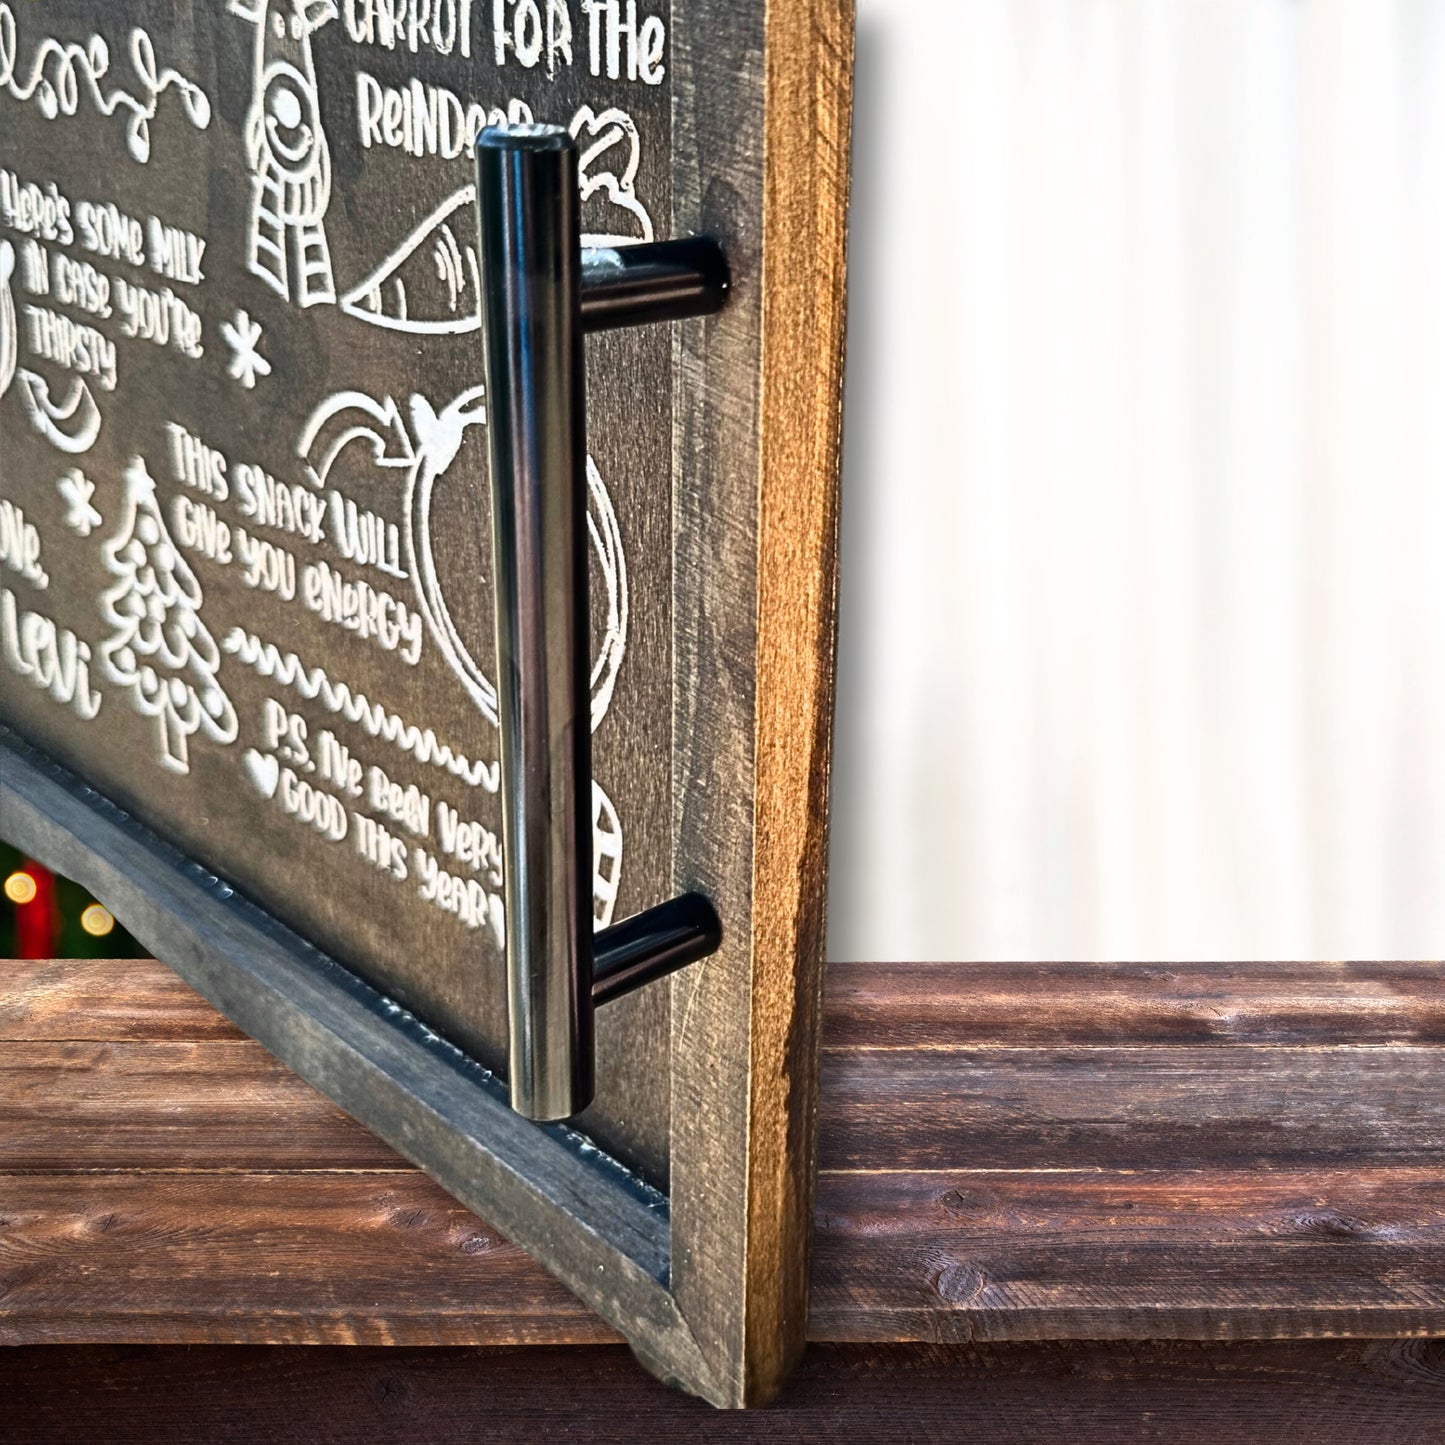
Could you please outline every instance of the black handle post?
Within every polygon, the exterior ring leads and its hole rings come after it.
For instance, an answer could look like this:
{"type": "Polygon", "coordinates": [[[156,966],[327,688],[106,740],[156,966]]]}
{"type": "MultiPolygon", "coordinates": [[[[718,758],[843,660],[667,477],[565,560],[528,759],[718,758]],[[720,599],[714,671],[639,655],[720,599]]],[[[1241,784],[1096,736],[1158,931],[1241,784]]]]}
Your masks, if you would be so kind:
{"type": "Polygon", "coordinates": [[[526,125],[489,128],[476,143],[482,326],[488,418],[503,836],[511,1103],[516,1112],[539,1122],[568,1118],[590,1104],[594,1088],[594,1009],[717,951],[723,933],[709,900],[686,893],[593,936],[590,677],[584,332],[710,314],[724,305],[730,282],[725,258],[714,240],[694,238],[582,254],[577,145],[560,126],[526,125]]]}
{"type": "Polygon", "coordinates": [[[585,421],[577,148],[565,128],[537,125],[487,130],[477,145],[483,328],[490,456],[510,1040],[510,1083],[513,1108],[533,1120],[560,1120],[584,1109],[593,1095],[591,736],[585,421]]]}

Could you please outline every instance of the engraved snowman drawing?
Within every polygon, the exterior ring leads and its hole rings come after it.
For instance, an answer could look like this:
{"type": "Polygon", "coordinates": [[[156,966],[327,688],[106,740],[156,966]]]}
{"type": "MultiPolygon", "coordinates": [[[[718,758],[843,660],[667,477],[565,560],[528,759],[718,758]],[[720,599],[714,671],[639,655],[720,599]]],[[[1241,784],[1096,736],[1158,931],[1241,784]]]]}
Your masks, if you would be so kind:
{"type": "Polygon", "coordinates": [[[285,298],[304,308],[335,301],[334,279],[325,223],[331,193],[331,157],[321,121],[311,35],[338,15],[335,0],[230,0],[230,12],[256,26],[253,96],[244,133],[253,189],[248,246],[248,269],[285,298]]]}

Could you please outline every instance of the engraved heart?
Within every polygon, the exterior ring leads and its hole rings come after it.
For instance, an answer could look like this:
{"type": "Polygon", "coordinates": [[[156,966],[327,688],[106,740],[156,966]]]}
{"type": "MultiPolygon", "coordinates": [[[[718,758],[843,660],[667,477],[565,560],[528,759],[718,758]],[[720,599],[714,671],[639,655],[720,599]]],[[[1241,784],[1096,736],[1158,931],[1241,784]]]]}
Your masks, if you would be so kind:
{"type": "Polygon", "coordinates": [[[264,755],[253,749],[248,749],[244,755],[244,763],[247,774],[260,793],[269,799],[274,797],[279,783],[279,763],[274,756],[264,755]]]}

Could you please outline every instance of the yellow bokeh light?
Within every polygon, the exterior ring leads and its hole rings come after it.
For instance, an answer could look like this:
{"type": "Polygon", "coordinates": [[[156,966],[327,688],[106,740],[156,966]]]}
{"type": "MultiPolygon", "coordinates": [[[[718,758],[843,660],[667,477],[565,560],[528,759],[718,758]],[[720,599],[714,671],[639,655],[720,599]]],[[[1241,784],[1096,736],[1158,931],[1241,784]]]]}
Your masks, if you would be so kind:
{"type": "Polygon", "coordinates": [[[97,937],[103,937],[111,933],[115,925],[115,920],[109,912],[98,904],[91,904],[82,913],[80,919],[81,926],[87,934],[97,937]]]}
{"type": "Polygon", "coordinates": [[[28,872],[18,871],[6,877],[4,885],[5,897],[17,905],[27,904],[35,898],[38,890],[35,880],[28,872]]]}

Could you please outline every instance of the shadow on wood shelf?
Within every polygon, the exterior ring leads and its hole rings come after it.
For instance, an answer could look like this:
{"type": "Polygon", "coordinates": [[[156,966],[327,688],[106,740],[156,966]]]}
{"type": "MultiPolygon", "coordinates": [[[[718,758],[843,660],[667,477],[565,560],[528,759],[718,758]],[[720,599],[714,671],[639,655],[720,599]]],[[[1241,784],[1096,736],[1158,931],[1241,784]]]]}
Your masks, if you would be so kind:
{"type": "Polygon", "coordinates": [[[253,1445],[257,1441],[307,1440],[308,1445],[370,1445],[400,1439],[438,1445],[581,1438],[602,1445],[680,1433],[710,1441],[904,1440],[909,1442],[1020,1441],[1097,1445],[1150,1441],[1179,1445],[1357,1445],[1361,1437],[1402,1445],[1438,1445],[1445,1413],[1445,1344],[1418,1340],[1248,1343],[1134,1342],[981,1345],[814,1345],[773,1407],[723,1415],[646,1377],[623,1346],[492,1349],[74,1347],[22,1349],[0,1362],[11,1445],[51,1445],[58,1440],[104,1440],[109,1445],[253,1445]]]}

